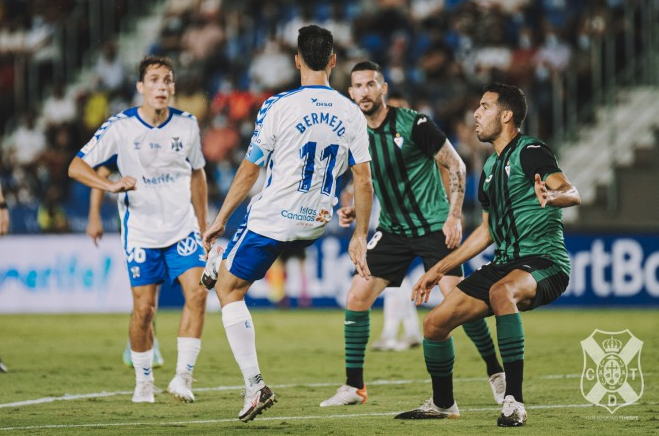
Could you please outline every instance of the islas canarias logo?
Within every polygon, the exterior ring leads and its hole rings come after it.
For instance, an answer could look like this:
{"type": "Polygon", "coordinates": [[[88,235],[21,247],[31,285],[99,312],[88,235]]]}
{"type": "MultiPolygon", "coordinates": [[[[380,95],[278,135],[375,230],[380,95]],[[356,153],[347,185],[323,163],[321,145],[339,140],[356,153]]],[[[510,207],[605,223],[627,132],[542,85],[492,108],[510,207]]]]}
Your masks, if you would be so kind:
{"type": "Polygon", "coordinates": [[[643,342],[637,338],[628,330],[616,332],[604,332],[596,329],[590,336],[581,342],[584,358],[584,366],[581,378],[581,391],[584,398],[593,404],[606,408],[610,413],[614,413],[618,408],[633,404],[640,399],[643,393],[644,385],[640,359],[643,342]]]}

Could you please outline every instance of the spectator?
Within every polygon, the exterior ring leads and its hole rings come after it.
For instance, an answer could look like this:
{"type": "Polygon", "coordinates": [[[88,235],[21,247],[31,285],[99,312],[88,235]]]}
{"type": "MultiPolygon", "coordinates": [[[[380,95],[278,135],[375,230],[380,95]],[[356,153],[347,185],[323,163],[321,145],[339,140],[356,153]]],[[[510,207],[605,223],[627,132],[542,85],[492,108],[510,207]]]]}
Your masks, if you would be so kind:
{"type": "Polygon", "coordinates": [[[75,120],[77,113],[77,108],[73,99],[65,95],[64,84],[58,80],[53,86],[52,95],[45,100],[43,110],[43,118],[47,127],[53,127],[73,122],[75,120]]]}
{"type": "Polygon", "coordinates": [[[95,81],[97,86],[106,91],[114,91],[119,90],[125,85],[126,77],[125,68],[121,59],[118,55],[118,51],[115,43],[111,41],[104,43],[102,54],[98,59],[94,68],[95,81]]]}
{"type": "Polygon", "coordinates": [[[274,38],[270,38],[260,52],[255,55],[249,69],[249,78],[254,81],[256,86],[261,90],[278,91],[288,87],[294,78],[295,71],[294,67],[290,61],[292,55],[285,52],[280,42],[274,38]]]}
{"type": "Polygon", "coordinates": [[[42,154],[46,147],[46,138],[43,130],[36,125],[35,115],[32,111],[28,111],[21,118],[19,126],[14,132],[8,143],[5,150],[12,158],[13,164],[23,167],[31,167],[42,154]]]}
{"type": "Polygon", "coordinates": [[[65,233],[69,231],[68,220],[64,209],[61,205],[62,195],[59,187],[52,185],[48,188],[43,204],[42,202],[37,211],[37,221],[39,229],[42,233],[65,233]]]}

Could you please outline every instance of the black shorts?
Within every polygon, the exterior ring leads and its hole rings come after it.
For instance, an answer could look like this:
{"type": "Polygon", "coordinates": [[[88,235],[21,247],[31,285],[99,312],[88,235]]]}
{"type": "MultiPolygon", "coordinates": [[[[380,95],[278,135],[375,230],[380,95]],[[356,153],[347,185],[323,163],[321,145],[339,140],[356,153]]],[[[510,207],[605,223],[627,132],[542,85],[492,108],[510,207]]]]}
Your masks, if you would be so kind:
{"type": "Polygon", "coordinates": [[[519,269],[531,273],[537,284],[536,295],[531,304],[530,310],[541,306],[546,305],[556,300],[566,290],[570,277],[552,261],[543,257],[533,256],[502,264],[489,263],[476,270],[456,286],[466,294],[483,301],[490,305],[489,292],[491,287],[514,270],[519,269]]]}
{"type": "Polygon", "coordinates": [[[283,262],[287,262],[290,258],[296,258],[302,260],[306,259],[306,247],[300,247],[293,247],[281,253],[280,257],[283,262]]]}
{"type": "MultiPolygon", "coordinates": [[[[372,276],[384,279],[390,282],[389,286],[396,287],[400,286],[412,261],[417,257],[421,257],[426,271],[454,250],[446,247],[444,233],[440,231],[430,233],[420,237],[408,237],[386,232],[378,229],[369,241],[367,247],[367,263],[372,276]]],[[[462,264],[446,273],[447,275],[460,277],[464,275],[462,264]]]]}

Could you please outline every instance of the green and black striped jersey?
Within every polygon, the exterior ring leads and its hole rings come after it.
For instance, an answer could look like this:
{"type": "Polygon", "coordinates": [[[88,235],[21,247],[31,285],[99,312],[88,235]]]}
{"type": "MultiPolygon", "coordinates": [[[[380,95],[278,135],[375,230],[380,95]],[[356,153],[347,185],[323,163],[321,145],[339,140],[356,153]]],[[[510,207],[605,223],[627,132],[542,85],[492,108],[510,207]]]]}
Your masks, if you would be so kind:
{"type": "Polygon", "coordinates": [[[542,208],[535,194],[534,185],[535,174],[539,174],[543,181],[550,174],[560,172],[554,153],[539,139],[519,133],[503,150],[500,155],[492,154],[485,163],[479,186],[479,199],[485,212],[489,213],[489,231],[496,245],[494,263],[499,264],[530,256],[542,256],[551,259],[569,276],[570,264],[563,236],[562,210],[558,207],[548,205],[542,208]]]}
{"type": "Polygon", "coordinates": [[[412,237],[422,236],[430,232],[441,230],[448,213],[449,205],[438,168],[434,157],[446,140],[446,136],[429,117],[409,109],[390,106],[386,118],[380,126],[374,129],[368,128],[371,157],[371,167],[374,189],[380,204],[379,228],[391,233],[412,237]]]}

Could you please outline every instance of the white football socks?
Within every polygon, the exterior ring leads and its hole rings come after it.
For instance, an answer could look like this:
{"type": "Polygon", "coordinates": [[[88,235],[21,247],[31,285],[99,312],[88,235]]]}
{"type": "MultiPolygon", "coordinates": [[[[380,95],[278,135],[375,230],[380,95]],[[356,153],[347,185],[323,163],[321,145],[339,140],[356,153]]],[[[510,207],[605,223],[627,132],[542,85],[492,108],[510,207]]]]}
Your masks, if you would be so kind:
{"type": "Polygon", "coordinates": [[[247,393],[251,394],[265,386],[260,373],[257,356],[255,342],[255,333],[251,316],[244,300],[228,304],[222,308],[222,319],[230,346],[232,350],[234,357],[239,366],[244,378],[247,393]]]}
{"type": "Polygon", "coordinates": [[[183,337],[178,337],[177,340],[178,358],[177,356],[176,374],[186,374],[188,375],[192,373],[201,348],[201,339],[197,338],[183,337]]]}
{"type": "Polygon", "coordinates": [[[153,370],[153,349],[143,352],[138,352],[131,350],[131,357],[135,371],[136,377],[136,381],[154,381],[153,370]]]}
{"type": "Polygon", "coordinates": [[[405,338],[412,338],[421,340],[423,337],[422,335],[416,306],[414,302],[410,300],[410,294],[412,286],[401,288],[398,295],[400,304],[399,308],[402,321],[405,338]]]}
{"type": "Polygon", "coordinates": [[[397,337],[401,317],[398,305],[399,301],[398,294],[403,292],[396,288],[386,288],[384,291],[384,297],[383,312],[384,324],[381,339],[390,340],[395,340],[397,337]]]}

